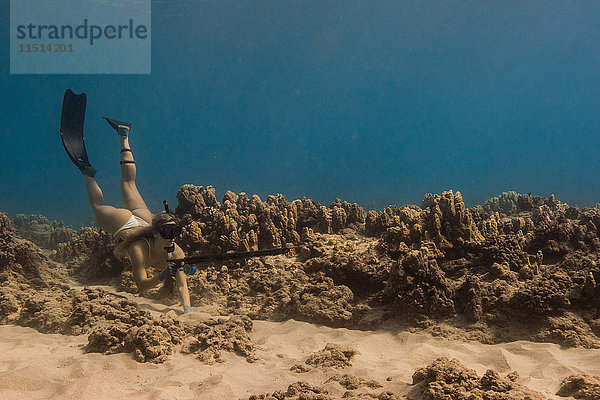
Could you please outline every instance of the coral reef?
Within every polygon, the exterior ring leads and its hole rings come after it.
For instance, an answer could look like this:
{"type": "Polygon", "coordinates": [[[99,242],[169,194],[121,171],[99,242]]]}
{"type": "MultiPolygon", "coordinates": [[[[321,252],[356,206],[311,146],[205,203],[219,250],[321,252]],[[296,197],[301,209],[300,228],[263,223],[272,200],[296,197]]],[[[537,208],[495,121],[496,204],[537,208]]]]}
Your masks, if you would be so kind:
{"type": "Polygon", "coordinates": [[[17,283],[24,287],[29,286],[37,288],[47,288],[61,284],[61,278],[55,271],[51,263],[38,246],[33,243],[18,236],[14,227],[10,219],[4,214],[0,212],[0,275],[3,286],[13,283],[17,283]]]}
{"type": "Polygon", "coordinates": [[[489,213],[500,212],[507,215],[511,215],[515,214],[519,212],[519,194],[513,191],[504,192],[499,196],[486,200],[482,206],[483,211],[489,213]]]}
{"type": "Polygon", "coordinates": [[[384,387],[381,384],[373,380],[369,380],[357,377],[353,375],[345,374],[339,374],[330,378],[326,383],[334,381],[337,382],[347,390],[354,390],[358,389],[363,386],[365,386],[374,389],[384,387]]]}
{"type": "Polygon", "coordinates": [[[333,400],[350,398],[366,400],[399,400],[401,397],[389,391],[380,391],[376,393],[369,391],[357,393],[356,390],[362,387],[367,387],[370,389],[382,388],[380,384],[374,381],[361,379],[351,375],[336,375],[325,381],[322,386],[312,385],[305,381],[301,381],[295,382],[289,385],[286,391],[278,390],[272,393],[253,395],[249,396],[249,400],[257,400],[261,399],[270,400],[281,400],[285,399],[296,400],[333,400]],[[346,390],[343,394],[338,396],[331,393],[326,387],[330,382],[336,382],[346,390]]]}
{"type": "Polygon", "coordinates": [[[223,350],[235,353],[246,358],[247,362],[253,362],[258,359],[255,353],[256,347],[252,342],[249,336],[253,325],[251,320],[246,316],[233,316],[229,319],[224,319],[218,320],[210,319],[204,323],[198,324],[193,326],[187,327],[186,331],[192,334],[186,338],[186,339],[181,353],[198,353],[198,358],[207,364],[211,364],[215,362],[222,362],[221,356],[223,350]]]}
{"type": "Polygon", "coordinates": [[[95,283],[107,283],[112,279],[116,277],[129,265],[120,260],[113,254],[114,244],[111,235],[97,228],[89,227],[83,227],[78,231],[76,235],[67,242],[58,244],[56,250],[50,254],[50,258],[58,262],[65,263],[69,269],[72,276],[82,283],[94,282],[95,283]]]}
{"type": "Polygon", "coordinates": [[[576,399],[588,400],[599,399],[600,397],[600,377],[596,376],[580,375],[573,375],[564,379],[558,392],[557,395],[565,397],[569,397],[570,396],[576,399]]]}
{"type": "MultiPolygon", "coordinates": [[[[192,354],[207,364],[223,361],[223,352],[232,352],[251,362],[256,360],[256,345],[251,341],[252,319],[285,320],[290,318],[329,326],[374,329],[391,320],[411,331],[425,331],[437,336],[494,343],[519,339],[557,343],[569,347],[600,348],[600,208],[574,208],[553,198],[509,192],[468,209],[459,191],[426,195],[421,206],[391,206],[379,211],[366,211],[359,206],[338,200],[325,207],[306,197],[290,202],[282,195],[273,195],[262,201],[259,197],[227,192],[219,203],[214,188],[185,185],[179,190],[176,214],[184,231],[177,241],[188,254],[251,250],[293,245],[297,248],[285,255],[201,265],[199,273],[187,278],[193,306],[211,305],[218,314],[233,317],[190,323],[168,317],[156,318],[129,301],[99,289],[69,290],[58,262],[66,264],[68,272],[82,282],[111,282],[126,291],[135,291],[130,270],[112,254],[111,236],[95,228],[83,228],[66,243],[58,243],[49,260],[35,244],[18,237],[9,219],[0,213],[0,323],[15,323],[45,332],[88,335],[87,351],[109,354],[127,352],[140,362],[162,362],[175,352],[192,354]]],[[[543,397],[518,384],[515,373],[502,378],[491,369],[481,377],[454,360],[441,359],[414,373],[413,398],[438,399],[535,399],[543,397]]],[[[349,367],[356,351],[330,344],[291,369],[296,372],[330,371],[319,386],[300,381],[274,393],[254,395],[250,398],[338,398],[336,390],[346,390],[345,397],[391,399],[399,397],[378,382],[338,373],[337,369],[349,367]]],[[[581,398],[598,398],[598,377],[572,376],[564,380],[557,395],[581,398]]],[[[167,284],[145,295],[167,302],[175,302],[174,286],[167,284]]]]}
{"type": "MultiPolygon", "coordinates": [[[[269,196],[265,202],[257,196],[227,192],[219,203],[212,187],[185,185],[179,191],[176,213],[184,230],[178,242],[189,253],[251,250],[289,245],[301,246],[289,255],[200,266],[203,272],[189,278],[192,305],[216,304],[222,314],[237,313],[260,319],[283,320],[289,318],[335,326],[372,328],[389,319],[396,319],[412,329],[424,329],[435,335],[465,338],[490,343],[519,339],[554,342],[566,346],[600,347],[600,288],[600,269],[598,265],[600,210],[595,208],[579,210],[553,198],[509,192],[485,202],[483,206],[467,208],[460,193],[449,191],[425,196],[422,206],[391,206],[381,211],[366,211],[357,205],[337,200],[326,207],[306,198],[290,202],[282,195],[269,196]],[[223,264],[230,272],[221,272],[223,264]]],[[[108,234],[86,227],[67,244],[59,245],[54,259],[66,261],[80,280],[116,279],[124,290],[135,290],[125,265],[114,259],[108,234]]],[[[169,302],[175,301],[171,287],[148,294],[169,302]]]]}
{"type": "Polygon", "coordinates": [[[435,259],[429,259],[429,250],[425,247],[419,250],[413,250],[401,257],[392,270],[387,289],[387,295],[393,298],[393,305],[397,312],[402,312],[404,316],[419,315],[427,316],[431,318],[442,318],[455,315],[455,310],[451,290],[445,277],[445,273],[439,268],[435,259]]]}
{"type": "MultiPolygon", "coordinates": [[[[184,229],[179,241],[188,253],[259,249],[293,244],[301,246],[289,255],[225,263],[229,272],[222,271],[222,264],[201,266],[203,271],[188,279],[193,305],[215,304],[223,315],[235,313],[261,319],[282,320],[289,318],[336,326],[373,328],[385,320],[394,319],[406,323],[409,328],[426,330],[435,335],[473,339],[489,343],[518,339],[555,342],[565,346],[600,347],[600,298],[598,261],[600,214],[598,209],[577,209],[555,199],[510,192],[486,202],[482,207],[467,208],[460,193],[451,191],[425,197],[422,206],[389,207],[379,212],[366,212],[359,206],[338,200],[326,207],[305,198],[290,202],[282,195],[269,196],[265,202],[257,196],[227,192],[219,204],[214,189],[187,185],[179,189],[176,213],[184,229]]],[[[83,228],[68,243],[59,244],[51,258],[65,263],[80,281],[108,282],[112,279],[127,290],[134,290],[126,265],[113,257],[110,235],[94,228],[83,228]]],[[[151,293],[153,297],[174,301],[173,287],[167,286],[151,293]]],[[[17,293],[3,298],[8,310],[14,309],[17,293]]]]}
{"type": "Polygon", "coordinates": [[[337,200],[326,207],[304,197],[290,202],[282,195],[270,195],[264,203],[256,194],[250,198],[243,192],[238,195],[230,191],[224,195],[222,203],[217,202],[214,188],[189,185],[185,185],[179,189],[177,196],[178,205],[174,213],[182,219],[185,226],[181,239],[181,245],[185,251],[224,252],[230,250],[254,250],[260,248],[270,248],[301,243],[301,236],[306,229],[321,233],[337,233],[346,228],[358,229],[364,222],[366,215],[364,209],[357,205],[337,200]]]}
{"type": "Polygon", "coordinates": [[[69,241],[74,235],[74,230],[66,227],[62,221],[54,221],[50,222],[47,218],[42,215],[28,214],[17,214],[14,219],[13,223],[16,230],[21,237],[31,241],[43,248],[50,249],[56,249],[57,245],[69,241]]]}
{"type": "Polygon", "coordinates": [[[506,399],[539,400],[546,399],[543,395],[533,391],[517,383],[518,377],[517,373],[510,373],[504,379],[495,370],[489,370],[480,378],[475,371],[464,367],[458,360],[441,357],[427,367],[417,370],[413,375],[413,385],[418,385],[409,393],[409,398],[422,398],[426,400],[442,400],[447,399],[468,400],[506,399]]]}
{"type": "Polygon", "coordinates": [[[304,364],[297,364],[291,367],[291,370],[300,373],[311,371],[309,370],[319,367],[329,367],[339,369],[352,366],[350,361],[357,353],[356,349],[345,348],[336,344],[328,343],[323,350],[322,350],[310,355],[307,359],[304,364]]]}
{"type": "Polygon", "coordinates": [[[235,263],[228,263],[228,272],[221,272],[219,268],[211,267],[187,279],[190,291],[192,304],[197,306],[210,304],[219,306],[220,314],[243,314],[255,319],[268,319],[280,321],[292,318],[299,320],[322,323],[334,326],[347,325],[354,316],[354,308],[351,304],[352,298],[352,291],[344,285],[335,285],[333,279],[325,276],[321,273],[309,274],[303,270],[302,265],[291,257],[283,256],[252,260],[240,266],[235,263]]]}
{"type": "Polygon", "coordinates": [[[18,320],[22,304],[33,294],[40,290],[61,291],[66,287],[60,275],[55,271],[53,266],[41,250],[34,243],[18,237],[10,219],[4,214],[0,212],[0,323],[12,323],[18,320]]]}
{"type": "Polygon", "coordinates": [[[58,333],[70,335],[88,334],[88,343],[84,350],[109,354],[129,351],[137,361],[159,363],[164,361],[177,349],[185,346],[184,352],[196,354],[203,360],[209,360],[204,353],[209,352],[213,360],[219,358],[222,350],[241,353],[249,361],[253,361],[255,347],[248,334],[252,328],[252,322],[246,317],[234,317],[220,321],[196,322],[185,325],[181,322],[167,316],[153,317],[149,312],[141,310],[136,303],[98,288],[79,290],[71,289],[65,283],[65,275],[58,272],[53,264],[35,244],[17,236],[10,219],[0,212],[0,324],[12,323],[33,328],[43,333],[58,333]]]}
{"type": "MultiPolygon", "coordinates": [[[[287,391],[280,390],[265,394],[252,395],[248,399],[322,399],[329,400],[351,398],[388,400],[404,398],[412,399],[439,400],[453,399],[462,400],[543,400],[545,396],[518,383],[519,375],[515,372],[511,372],[504,377],[500,376],[496,371],[490,369],[481,377],[473,370],[466,368],[457,360],[441,357],[429,365],[414,372],[412,387],[406,395],[402,396],[386,388],[391,377],[383,384],[371,379],[360,378],[351,374],[336,374],[322,378],[322,385],[316,385],[303,381],[296,382],[289,385],[287,391]],[[335,381],[339,386],[331,386],[335,381]]],[[[596,378],[584,376],[575,376],[566,379],[559,394],[566,396],[578,393],[584,396],[593,396],[593,390],[597,389],[596,378]]],[[[321,371],[326,374],[326,368],[321,371]]],[[[581,397],[587,399],[596,397],[581,397]]]]}
{"type": "Polygon", "coordinates": [[[249,400],[270,399],[282,400],[288,398],[288,399],[323,400],[329,400],[333,398],[328,395],[328,391],[324,388],[310,385],[310,384],[304,381],[299,381],[289,385],[287,391],[278,390],[271,395],[267,394],[253,395],[249,396],[249,400]]]}

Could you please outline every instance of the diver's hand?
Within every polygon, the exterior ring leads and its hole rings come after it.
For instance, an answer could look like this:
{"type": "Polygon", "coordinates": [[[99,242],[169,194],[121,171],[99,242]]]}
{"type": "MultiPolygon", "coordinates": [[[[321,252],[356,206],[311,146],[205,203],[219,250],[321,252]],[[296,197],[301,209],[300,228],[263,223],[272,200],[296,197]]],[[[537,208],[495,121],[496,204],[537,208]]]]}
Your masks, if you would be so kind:
{"type": "Polygon", "coordinates": [[[174,277],[176,274],[179,267],[177,266],[173,263],[169,263],[163,270],[159,272],[157,276],[160,281],[164,281],[167,277],[174,277]]]}

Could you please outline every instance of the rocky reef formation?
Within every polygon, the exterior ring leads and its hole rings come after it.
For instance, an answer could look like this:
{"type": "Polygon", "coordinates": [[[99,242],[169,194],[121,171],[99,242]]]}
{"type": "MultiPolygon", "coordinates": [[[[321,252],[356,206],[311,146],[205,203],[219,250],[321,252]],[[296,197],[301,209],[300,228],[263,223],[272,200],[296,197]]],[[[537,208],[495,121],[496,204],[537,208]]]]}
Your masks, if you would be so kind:
{"type": "Polygon", "coordinates": [[[57,245],[69,241],[75,234],[74,230],[69,228],[61,221],[54,221],[50,222],[45,216],[32,214],[17,214],[14,219],[13,224],[20,236],[35,243],[42,248],[51,249],[56,249],[57,245]]]}
{"type": "Polygon", "coordinates": [[[600,347],[598,318],[600,269],[598,263],[600,211],[596,209],[579,210],[555,199],[509,192],[485,202],[483,206],[467,208],[460,193],[446,192],[440,195],[426,195],[422,206],[391,206],[379,212],[365,212],[360,206],[337,200],[327,208],[305,198],[290,202],[282,195],[270,196],[264,202],[257,196],[227,192],[219,204],[214,189],[185,185],[178,193],[179,204],[176,211],[184,227],[181,243],[188,253],[267,248],[293,244],[301,246],[295,259],[273,258],[250,261],[239,270],[224,275],[217,272],[221,265],[191,280],[194,302],[217,301],[227,312],[236,307],[254,318],[282,319],[293,318],[336,326],[369,326],[390,318],[406,322],[410,326],[429,330],[436,335],[465,337],[491,343],[505,340],[524,339],[555,342],[567,346],[600,347]]]}
{"type": "Polygon", "coordinates": [[[295,364],[290,370],[300,373],[308,372],[312,369],[319,367],[327,367],[339,369],[352,366],[351,361],[353,357],[357,354],[357,350],[350,348],[346,348],[329,342],[324,349],[315,353],[310,355],[305,361],[304,364],[295,364]]]}
{"type": "MultiPolygon", "coordinates": [[[[327,400],[351,398],[362,399],[370,399],[393,400],[401,398],[391,391],[385,389],[385,385],[372,379],[361,378],[349,373],[340,373],[340,370],[346,369],[352,366],[351,360],[358,353],[355,349],[344,347],[334,343],[328,343],[325,348],[308,356],[304,363],[294,365],[290,370],[299,373],[304,373],[314,370],[320,371],[318,375],[321,383],[317,385],[304,381],[298,381],[288,385],[287,390],[280,390],[270,393],[250,395],[249,400],[264,399],[314,399],[327,400]]],[[[387,383],[393,379],[388,378],[387,383]]]]}
{"type": "Polygon", "coordinates": [[[561,386],[557,394],[558,396],[568,397],[570,396],[576,399],[588,400],[599,399],[600,397],[600,377],[596,376],[582,375],[574,375],[566,378],[562,381],[561,386]]]}
{"type": "Polygon", "coordinates": [[[535,400],[544,400],[546,397],[517,383],[518,375],[515,371],[510,373],[505,377],[501,377],[495,370],[489,370],[480,378],[474,370],[465,368],[457,359],[440,358],[428,366],[418,370],[413,375],[413,385],[417,386],[412,389],[409,398],[421,398],[425,400],[443,400],[447,399],[466,400],[508,399],[535,400]]]}
{"type": "Polygon", "coordinates": [[[55,271],[54,267],[41,250],[33,243],[17,236],[16,231],[10,219],[4,214],[0,212],[0,323],[11,323],[19,318],[21,306],[32,294],[39,290],[55,290],[60,291],[66,288],[59,274],[55,271]]]}
{"type": "MultiPolygon", "coordinates": [[[[111,237],[96,228],[83,228],[66,243],[59,244],[49,260],[36,245],[18,237],[8,218],[0,213],[0,323],[16,323],[46,332],[90,335],[85,350],[105,353],[130,352],[140,362],[162,362],[174,352],[191,353],[208,363],[221,361],[222,351],[233,352],[253,362],[256,347],[251,341],[252,319],[284,320],[290,318],[337,327],[372,329],[394,320],[409,330],[427,331],[434,335],[493,343],[518,339],[551,342],[570,347],[600,348],[600,237],[600,208],[574,208],[553,198],[510,192],[468,209],[458,191],[426,196],[421,206],[391,206],[381,211],[366,211],[359,206],[338,200],[326,207],[306,198],[290,202],[282,195],[269,196],[265,202],[257,196],[227,192],[220,203],[213,189],[186,185],[179,190],[176,214],[184,231],[178,241],[188,254],[251,250],[291,245],[298,246],[287,255],[201,265],[200,272],[188,279],[193,306],[212,305],[218,314],[234,317],[191,324],[167,317],[155,318],[128,300],[98,289],[70,290],[60,274],[61,262],[81,281],[112,282],[131,292],[136,292],[128,266],[113,257],[111,237]]],[[[492,370],[481,377],[452,360],[442,359],[415,373],[414,398],[535,399],[539,395],[517,384],[514,373],[502,378],[492,370]]],[[[337,398],[330,386],[345,388],[344,397],[392,399],[399,397],[384,384],[337,372],[350,365],[354,352],[331,345],[292,368],[300,374],[320,367],[337,370],[317,386],[301,381],[273,393],[256,395],[250,398],[337,398]]],[[[564,380],[558,395],[597,398],[598,378],[574,375],[564,380]]],[[[148,294],[171,303],[175,299],[174,286],[168,284],[148,294]]]]}
{"type": "Polygon", "coordinates": [[[50,254],[50,258],[55,261],[63,263],[67,266],[70,274],[80,282],[85,283],[91,282],[98,283],[107,283],[111,280],[120,275],[123,270],[127,267],[126,263],[120,260],[113,254],[114,244],[111,235],[97,228],[91,227],[84,227],[78,230],[76,235],[67,242],[58,244],[56,249],[50,254]]]}
{"type": "MultiPolygon", "coordinates": [[[[249,336],[253,324],[247,316],[237,316],[227,319],[185,323],[166,316],[154,317],[148,312],[140,309],[136,303],[98,288],[79,290],[70,289],[65,282],[65,274],[33,243],[18,236],[9,218],[0,212],[0,324],[12,323],[33,328],[43,333],[58,333],[70,335],[89,334],[85,351],[109,354],[124,352],[132,353],[135,359],[141,362],[163,362],[176,350],[189,354],[194,354],[207,363],[219,361],[223,350],[243,355],[250,363],[256,359],[254,353],[255,347],[249,336]]],[[[100,233],[93,231],[83,231],[92,235],[100,233]]],[[[86,236],[78,239],[83,243],[86,236]]]]}
{"type": "Polygon", "coordinates": [[[597,326],[598,290],[596,282],[599,272],[597,267],[598,231],[594,222],[599,223],[597,209],[579,210],[553,199],[527,195],[504,195],[483,207],[491,212],[482,211],[480,207],[466,209],[459,193],[447,192],[431,197],[428,208],[420,211],[413,207],[391,208],[366,218],[371,234],[381,234],[381,249],[389,255],[399,255],[385,292],[404,315],[413,315],[415,322],[424,319],[451,319],[456,327],[462,319],[484,341],[510,340],[516,338],[554,342],[568,346],[599,347],[597,326]],[[507,210],[508,214],[492,211],[498,209],[507,210]]]}
{"type": "Polygon", "coordinates": [[[179,189],[177,196],[179,202],[175,212],[182,220],[185,228],[181,238],[182,247],[187,251],[225,252],[231,250],[255,250],[259,248],[272,248],[293,244],[297,245],[301,243],[303,233],[310,230],[322,233],[337,233],[346,228],[358,229],[365,220],[365,213],[362,207],[339,200],[326,207],[304,197],[290,202],[282,195],[270,195],[264,203],[257,194],[250,197],[243,192],[238,195],[230,191],[224,195],[222,203],[217,202],[214,188],[189,185],[185,185],[179,189]]]}
{"type": "MultiPolygon", "coordinates": [[[[188,279],[193,305],[215,304],[223,315],[236,313],[259,319],[282,320],[289,318],[335,326],[373,328],[388,320],[400,321],[409,329],[427,330],[434,335],[465,338],[490,343],[519,339],[554,342],[565,346],[600,347],[600,268],[598,264],[600,209],[577,209],[553,198],[508,192],[485,202],[483,206],[467,208],[460,193],[451,191],[425,197],[422,206],[388,207],[381,211],[365,211],[360,206],[337,200],[327,207],[305,198],[290,202],[282,195],[269,196],[265,202],[257,196],[227,192],[220,203],[216,198],[214,188],[185,185],[178,192],[176,214],[183,228],[179,243],[188,254],[251,250],[291,245],[300,246],[288,255],[237,262],[216,263],[200,266],[201,272],[188,279]]],[[[68,243],[60,245],[53,257],[67,263],[80,279],[94,280],[115,278],[124,290],[136,291],[127,267],[113,257],[109,235],[91,228],[84,228],[68,243]]],[[[148,295],[174,302],[172,287],[167,286],[148,295]]]]}
{"type": "Polygon", "coordinates": [[[327,400],[331,400],[333,398],[328,395],[328,392],[326,388],[311,385],[304,381],[299,381],[289,385],[286,391],[278,390],[270,394],[265,394],[251,395],[248,400],[261,400],[265,399],[272,400],[295,399],[327,400]]]}
{"type": "MultiPolygon", "coordinates": [[[[348,373],[333,373],[328,363],[317,366],[323,376],[320,384],[298,381],[288,386],[287,390],[278,390],[272,393],[256,394],[249,397],[250,400],[259,399],[310,399],[331,400],[351,398],[360,399],[394,400],[402,398],[430,400],[445,400],[449,399],[464,400],[544,400],[545,396],[519,383],[519,375],[513,371],[502,377],[494,370],[490,369],[481,377],[473,370],[466,368],[457,360],[442,357],[427,366],[415,371],[412,377],[413,381],[409,392],[404,395],[399,394],[397,387],[390,383],[395,379],[389,376],[384,382],[358,377],[348,373]]],[[[592,387],[595,383],[591,377],[576,376],[566,379],[558,395],[568,395],[585,392],[587,396],[593,395],[592,387]]],[[[343,368],[348,366],[333,364],[337,368],[343,368]]],[[[586,399],[595,397],[581,397],[586,399]]]]}

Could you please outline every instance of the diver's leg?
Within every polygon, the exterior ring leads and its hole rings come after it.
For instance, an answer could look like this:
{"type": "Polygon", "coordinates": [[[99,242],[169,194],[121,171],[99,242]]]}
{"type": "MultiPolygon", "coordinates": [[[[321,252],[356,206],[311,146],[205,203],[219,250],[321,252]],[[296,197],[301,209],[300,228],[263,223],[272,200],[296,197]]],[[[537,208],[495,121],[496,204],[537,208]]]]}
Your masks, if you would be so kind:
{"type": "Polygon", "coordinates": [[[84,175],[88,197],[91,206],[98,225],[104,230],[112,234],[125,224],[131,216],[132,212],[126,209],[120,209],[110,206],[104,204],[102,191],[95,179],[84,175]]]}
{"type": "Polygon", "coordinates": [[[184,312],[190,312],[186,310],[186,306],[191,306],[189,290],[187,285],[187,281],[186,276],[183,270],[178,270],[176,276],[176,280],[178,293],[181,304],[184,308],[184,312]]]}
{"type": "MultiPolygon", "coordinates": [[[[135,184],[136,172],[136,168],[133,155],[129,143],[128,136],[118,135],[121,151],[121,193],[125,208],[129,210],[135,215],[143,219],[150,224],[152,221],[152,215],[141,196],[135,184]]],[[[119,129],[125,129],[120,127],[119,129]]]]}

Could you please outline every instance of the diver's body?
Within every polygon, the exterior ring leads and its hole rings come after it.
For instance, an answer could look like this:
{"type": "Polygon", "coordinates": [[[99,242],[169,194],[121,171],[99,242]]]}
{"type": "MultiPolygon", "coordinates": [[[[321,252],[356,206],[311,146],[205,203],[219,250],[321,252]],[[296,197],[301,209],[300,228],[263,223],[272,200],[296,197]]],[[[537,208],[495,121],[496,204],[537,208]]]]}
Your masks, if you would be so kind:
{"type": "MultiPolygon", "coordinates": [[[[125,126],[118,126],[119,138],[121,150],[121,192],[125,208],[116,208],[104,204],[102,192],[94,177],[84,175],[89,200],[96,219],[100,227],[115,236],[117,243],[135,229],[144,228],[141,224],[128,228],[120,229],[134,216],[146,222],[148,227],[153,227],[153,216],[140,195],[135,184],[136,168],[130,146],[128,136],[129,128],[125,126]]],[[[157,271],[164,271],[170,259],[180,259],[185,257],[183,250],[174,242],[174,238],[163,238],[158,230],[150,237],[140,238],[127,246],[125,253],[131,262],[134,279],[140,291],[143,292],[158,285],[161,281],[158,273],[150,277],[147,272],[147,267],[152,267],[157,271]]],[[[180,300],[186,312],[190,310],[190,298],[185,274],[180,268],[172,272],[176,280],[180,300]]],[[[167,219],[154,224],[157,229],[164,225],[175,225],[175,221],[167,219]]]]}
{"type": "MultiPolygon", "coordinates": [[[[65,147],[72,160],[82,171],[90,204],[99,227],[115,236],[115,254],[120,257],[128,257],[131,262],[134,279],[141,293],[150,289],[171,276],[176,278],[179,297],[185,312],[191,312],[189,293],[185,274],[182,269],[169,264],[169,260],[185,258],[184,252],[173,240],[180,231],[172,215],[165,212],[153,215],[145,204],[135,184],[136,168],[128,137],[131,125],[106,118],[117,132],[121,150],[121,193],[125,208],[118,208],[104,204],[102,191],[94,177],[96,171],[89,164],[83,143],[83,116],[81,116],[81,126],[78,126],[81,144],[69,145],[69,126],[64,127],[61,119],[61,133],[65,147]],[[152,267],[160,273],[150,276],[147,272],[147,267],[152,267]],[[84,150],[79,150],[78,145],[84,150]]],[[[85,113],[85,97],[83,97],[83,108],[80,112],[85,113]]],[[[66,99],[63,105],[63,114],[69,111],[65,109],[66,99]]]]}

